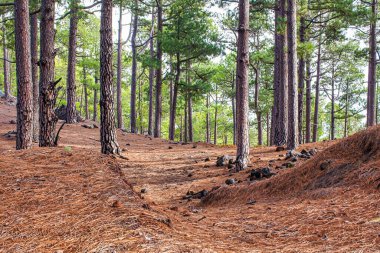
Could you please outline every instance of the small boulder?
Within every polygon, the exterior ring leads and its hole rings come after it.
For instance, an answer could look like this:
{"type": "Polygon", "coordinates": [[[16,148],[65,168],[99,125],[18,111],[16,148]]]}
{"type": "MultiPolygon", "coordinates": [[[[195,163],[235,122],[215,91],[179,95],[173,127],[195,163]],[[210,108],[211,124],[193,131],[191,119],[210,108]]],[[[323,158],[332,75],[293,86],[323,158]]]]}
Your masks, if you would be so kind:
{"type": "Polygon", "coordinates": [[[12,124],[16,124],[18,123],[14,120],[10,120],[9,123],[12,124]]]}
{"type": "Polygon", "coordinates": [[[216,166],[218,167],[221,167],[225,165],[226,165],[230,158],[228,155],[224,155],[217,158],[216,166]]]}
{"type": "Polygon", "coordinates": [[[173,147],[169,146],[168,149],[173,149],[173,147]]]}
{"type": "Polygon", "coordinates": [[[205,157],[205,162],[207,162],[211,160],[208,156],[206,159],[205,157]]]}
{"type": "Polygon", "coordinates": [[[236,182],[235,179],[228,179],[224,182],[228,185],[232,185],[237,183],[236,182]]]}

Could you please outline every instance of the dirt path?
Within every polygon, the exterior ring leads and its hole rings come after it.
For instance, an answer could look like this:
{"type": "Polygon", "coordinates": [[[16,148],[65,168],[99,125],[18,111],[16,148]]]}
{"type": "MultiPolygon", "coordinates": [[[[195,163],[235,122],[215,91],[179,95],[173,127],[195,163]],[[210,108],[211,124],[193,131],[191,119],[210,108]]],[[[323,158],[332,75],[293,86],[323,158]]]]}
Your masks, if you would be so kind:
{"type": "MultiPolygon", "coordinates": [[[[120,131],[118,137],[120,146],[125,149],[123,153],[129,160],[117,159],[126,180],[147,204],[143,208],[151,210],[150,216],[155,217],[154,213],[163,218],[160,222],[166,224],[163,228],[154,223],[141,223],[141,226],[149,226],[149,231],[144,233],[144,238],[135,249],[129,251],[150,252],[360,252],[380,252],[380,223],[369,222],[380,215],[380,206],[377,195],[369,195],[359,191],[336,189],[326,190],[322,198],[300,199],[291,198],[275,201],[276,197],[261,200],[254,204],[205,206],[200,204],[200,200],[185,200],[181,198],[189,191],[211,190],[214,186],[227,187],[239,187],[250,184],[247,179],[249,170],[231,175],[227,168],[215,166],[216,157],[224,154],[233,155],[235,151],[233,147],[219,147],[199,143],[183,145],[139,135],[126,134],[120,131]],[[223,183],[230,177],[242,182],[237,185],[228,186],[223,183]],[[210,157],[210,161],[204,160],[210,157]]],[[[60,148],[74,147],[74,151],[83,149],[85,154],[92,153],[97,156],[99,152],[99,129],[87,129],[77,125],[68,125],[63,129],[60,148]]],[[[251,149],[251,168],[266,166],[271,162],[273,167],[283,164],[283,152],[275,152],[273,147],[251,149]]],[[[13,130],[15,126],[8,123],[14,116],[14,109],[0,105],[0,152],[4,155],[14,149],[13,139],[2,135],[8,131],[13,130]]],[[[326,142],[305,146],[306,148],[317,147],[320,151],[331,144],[326,142]]],[[[278,171],[276,177],[280,177],[282,172],[278,171]]],[[[251,195],[253,200],[258,196],[251,195]]],[[[91,166],[95,166],[92,161],[91,166]]]]}

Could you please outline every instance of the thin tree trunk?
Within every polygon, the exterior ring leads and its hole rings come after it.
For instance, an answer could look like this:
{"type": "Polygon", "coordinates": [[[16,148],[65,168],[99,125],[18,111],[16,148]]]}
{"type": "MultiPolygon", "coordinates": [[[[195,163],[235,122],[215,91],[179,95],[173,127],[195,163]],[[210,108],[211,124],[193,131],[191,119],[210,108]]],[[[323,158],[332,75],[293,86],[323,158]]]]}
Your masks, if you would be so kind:
{"type": "Polygon", "coordinates": [[[321,63],[321,39],[319,38],[318,52],[317,57],[317,72],[316,74],[317,76],[315,88],[315,103],[314,110],[313,129],[313,142],[316,142],[318,138],[318,130],[319,110],[319,96],[320,94],[319,89],[320,83],[321,63]]]}
{"type": "Polygon", "coordinates": [[[260,79],[259,81],[260,75],[260,71],[259,67],[256,67],[255,70],[255,86],[254,105],[255,109],[257,118],[258,136],[258,145],[262,146],[263,140],[262,142],[263,137],[262,130],[262,114],[259,108],[259,101],[260,83],[260,79]]]}
{"type": "Polygon", "coordinates": [[[4,80],[4,97],[7,99],[11,97],[10,78],[10,69],[9,56],[9,52],[6,43],[6,34],[5,23],[3,23],[2,28],[3,36],[2,40],[3,46],[3,60],[4,80]]]}
{"type": "MultiPolygon", "coordinates": [[[[148,135],[153,136],[154,136],[154,131],[153,112],[153,103],[154,105],[153,97],[153,93],[154,77],[155,71],[153,66],[151,66],[149,70],[149,106],[148,125],[148,135]]],[[[152,19],[151,23],[152,27],[150,38],[150,57],[153,61],[154,55],[154,38],[153,40],[154,32],[154,22],[155,18],[154,13],[154,8],[152,8],[152,19]]]]}
{"type": "Polygon", "coordinates": [[[138,100],[139,114],[139,120],[140,130],[140,134],[144,134],[143,129],[143,121],[142,104],[142,91],[141,93],[142,85],[142,81],[140,81],[139,84],[138,96],[139,102],[138,100]]]}
{"type": "Polygon", "coordinates": [[[218,87],[216,84],[215,95],[215,104],[214,121],[214,139],[213,144],[216,145],[217,145],[217,138],[218,132],[217,133],[218,128],[217,130],[218,113],[218,97],[217,90],[218,92],[218,87]]]}
{"type": "Polygon", "coordinates": [[[257,117],[258,129],[258,144],[259,146],[263,145],[263,139],[262,122],[262,115],[261,111],[257,111],[256,113],[257,117]]]}
{"type": "Polygon", "coordinates": [[[298,106],[297,75],[297,37],[296,14],[296,0],[288,0],[287,24],[288,28],[287,32],[288,40],[288,129],[287,144],[287,148],[291,150],[296,148],[298,145],[298,106]]]}
{"type": "Polygon", "coordinates": [[[28,0],[16,0],[14,3],[15,27],[15,38],[16,60],[17,84],[17,126],[16,149],[27,149],[31,147],[32,143],[32,129],[33,111],[32,104],[33,100],[32,95],[32,87],[31,64],[29,24],[29,7],[28,0]]]}
{"type": "Polygon", "coordinates": [[[206,101],[206,106],[207,110],[206,115],[206,143],[210,143],[210,134],[211,136],[210,129],[210,110],[209,112],[210,108],[210,96],[211,95],[207,94],[206,101]]]}
{"type": "Polygon", "coordinates": [[[270,120],[269,113],[268,111],[266,114],[266,122],[267,126],[266,124],[267,130],[267,146],[270,146],[270,126],[269,128],[270,122],[269,124],[270,120]]]}
{"type": "Polygon", "coordinates": [[[286,18],[286,0],[277,0],[277,4],[275,14],[275,54],[274,77],[274,106],[272,114],[273,124],[272,133],[273,131],[273,143],[278,146],[286,145],[287,140],[287,130],[288,120],[287,116],[288,106],[288,70],[287,55],[285,49],[287,46],[287,31],[285,22],[286,18]]]}
{"type": "MultiPolygon", "coordinates": [[[[301,54],[301,56],[299,60],[298,69],[298,122],[298,136],[299,144],[303,143],[302,142],[303,136],[303,98],[304,94],[305,74],[305,56],[301,54]]],[[[300,36],[299,34],[300,39],[300,43],[304,43],[305,41],[305,34],[306,30],[305,17],[301,17],[300,20],[300,36]]]]}
{"type": "MultiPolygon", "coordinates": [[[[170,140],[174,140],[175,134],[175,127],[176,109],[177,103],[178,89],[180,78],[181,72],[181,68],[180,55],[178,52],[176,58],[177,58],[176,69],[176,76],[174,85],[173,96],[173,100],[170,113],[169,130],[169,138],[170,140]]],[[[156,102],[156,107],[157,105],[157,100],[156,102]]],[[[157,113],[156,115],[156,120],[157,118],[157,113]]]]}
{"type": "Polygon", "coordinates": [[[188,141],[188,113],[187,107],[188,103],[187,105],[187,100],[185,97],[184,110],[184,142],[187,143],[188,141]]]}
{"type": "Polygon", "coordinates": [[[30,24],[31,30],[30,28],[31,44],[31,63],[32,71],[33,93],[33,141],[38,143],[39,135],[39,95],[38,72],[38,41],[37,43],[38,37],[38,14],[34,14],[30,16],[30,24]]]}
{"type": "Polygon", "coordinates": [[[347,80],[346,87],[345,104],[345,109],[344,126],[344,137],[347,137],[348,135],[348,117],[349,101],[349,83],[347,80]]]}
{"type": "Polygon", "coordinates": [[[93,104],[94,102],[93,106],[94,110],[93,115],[93,121],[97,121],[97,109],[98,111],[97,107],[98,105],[97,90],[95,87],[94,92],[94,99],[93,104]]]}
{"type": "Polygon", "coordinates": [[[78,0],[73,0],[71,4],[70,12],[71,10],[70,21],[69,46],[68,51],[67,79],[67,99],[66,118],[66,122],[70,124],[77,122],[76,99],[76,57],[77,41],[78,19],[78,9],[77,11],[78,5],[78,0]]]}
{"type": "Polygon", "coordinates": [[[235,146],[236,142],[236,104],[235,100],[236,96],[235,83],[235,74],[233,71],[232,78],[232,102],[231,100],[232,104],[233,122],[233,143],[235,146]]]}
{"type": "Polygon", "coordinates": [[[131,133],[135,133],[137,132],[136,125],[136,97],[137,75],[137,53],[136,40],[138,29],[138,20],[139,14],[137,13],[138,7],[138,1],[136,0],[134,1],[135,5],[134,6],[135,10],[133,22],[133,30],[131,42],[132,50],[132,66],[131,87],[130,109],[130,123],[131,133]]]}
{"type": "Polygon", "coordinates": [[[237,113],[236,111],[237,131],[237,140],[236,169],[238,171],[245,169],[248,165],[249,161],[249,123],[248,119],[249,107],[248,103],[249,103],[248,71],[249,59],[249,0],[239,0],[239,23],[238,32],[237,55],[237,80],[236,105],[237,113]]]}
{"type": "Polygon", "coordinates": [[[56,51],[54,47],[55,33],[54,25],[55,15],[55,0],[42,0],[41,5],[40,41],[40,59],[39,63],[40,67],[40,127],[39,145],[42,147],[56,146],[55,137],[56,139],[55,129],[58,119],[54,112],[55,108],[56,100],[58,93],[56,86],[60,80],[56,81],[54,80],[55,62],[55,57],[56,51]]]}
{"type": "Polygon", "coordinates": [[[183,140],[183,117],[181,113],[180,118],[180,142],[184,141],[183,140]]]}
{"type": "Polygon", "coordinates": [[[308,59],[306,63],[306,72],[307,77],[306,84],[306,113],[305,117],[306,127],[305,141],[306,143],[310,143],[311,133],[311,78],[312,80],[311,73],[311,68],[310,59],[308,59]]]}
{"type": "Polygon", "coordinates": [[[84,91],[84,102],[85,114],[85,118],[87,121],[90,117],[89,114],[88,99],[87,82],[87,78],[86,67],[84,67],[83,70],[83,75],[84,81],[83,85],[84,91]]]}
{"type": "Polygon", "coordinates": [[[335,139],[335,67],[333,62],[332,71],[332,75],[331,86],[332,90],[331,97],[331,131],[330,135],[332,141],[333,140],[335,139]]]}
{"type": "Polygon", "coordinates": [[[188,102],[187,100],[188,106],[187,104],[188,112],[188,128],[189,142],[193,142],[193,130],[192,113],[192,99],[190,94],[188,97],[188,102]]]}
{"type": "Polygon", "coordinates": [[[372,0],[371,10],[372,10],[370,30],[369,47],[370,52],[369,53],[368,81],[368,86],[367,109],[367,127],[372,126],[376,124],[376,69],[377,61],[376,56],[377,44],[376,31],[377,9],[377,0],[372,0]]]}
{"type": "Polygon", "coordinates": [[[119,20],[118,35],[117,56],[117,81],[116,85],[117,89],[117,128],[122,129],[124,128],[123,122],[122,101],[122,49],[122,15],[123,17],[122,1],[120,1],[119,14],[119,20]]]}
{"type": "Polygon", "coordinates": [[[120,154],[120,149],[116,139],[113,100],[113,87],[112,83],[113,79],[112,56],[113,52],[112,29],[112,0],[103,0],[101,9],[100,50],[100,100],[101,122],[100,132],[101,146],[101,152],[104,154],[120,154]]]}
{"type": "MultiPolygon", "coordinates": [[[[161,132],[162,110],[162,44],[161,39],[157,39],[157,61],[159,65],[159,66],[156,71],[156,90],[155,113],[155,118],[154,137],[159,138],[161,137],[161,132]]],[[[159,37],[162,33],[163,29],[163,13],[162,0],[157,0],[157,25],[158,33],[159,37]]],[[[173,104],[174,102],[174,93],[173,95],[173,104]]],[[[173,134],[172,138],[174,138],[174,133],[169,134],[173,134]]],[[[177,74],[178,76],[178,71],[177,74]]],[[[174,117],[175,119],[175,114],[174,117]]]]}

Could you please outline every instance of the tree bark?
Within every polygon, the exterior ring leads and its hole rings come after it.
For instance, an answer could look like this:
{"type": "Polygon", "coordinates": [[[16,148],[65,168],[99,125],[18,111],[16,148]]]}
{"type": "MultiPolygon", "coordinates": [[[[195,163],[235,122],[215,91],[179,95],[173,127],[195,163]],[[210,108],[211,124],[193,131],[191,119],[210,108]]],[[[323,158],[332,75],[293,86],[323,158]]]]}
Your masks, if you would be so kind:
{"type": "Polygon", "coordinates": [[[335,67],[333,62],[332,71],[331,88],[331,121],[330,134],[331,140],[334,140],[335,138],[335,67]]]}
{"type": "Polygon", "coordinates": [[[32,144],[32,122],[33,118],[32,99],[32,87],[31,64],[29,24],[29,5],[28,0],[15,0],[14,6],[15,24],[15,37],[16,59],[17,85],[17,125],[16,148],[17,150],[30,148],[32,144]]]}
{"type": "Polygon", "coordinates": [[[98,108],[97,110],[98,105],[97,90],[95,87],[94,92],[93,96],[94,94],[93,109],[94,107],[93,116],[93,121],[97,121],[97,112],[98,108]]]}
{"type": "Polygon", "coordinates": [[[237,55],[237,81],[236,85],[237,89],[236,96],[236,112],[237,130],[236,137],[237,141],[236,170],[239,171],[247,168],[249,161],[249,123],[248,119],[249,107],[248,103],[249,103],[248,71],[249,61],[249,0],[239,0],[239,21],[238,32],[237,55]]]}
{"type": "Polygon", "coordinates": [[[236,104],[235,100],[236,96],[235,83],[235,73],[233,73],[232,76],[232,97],[231,101],[232,105],[233,121],[233,143],[235,146],[236,142],[236,104]]]}
{"type": "Polygon", "coordinates": [[[67,99],[66,120],[67,123],[72,124],[77,122],[76,99],[76,57],[77,41],[78,19],[78,0],[73,0],[71,4],[71,8],[70,9],[71,13],[70,18],[69,41],[68,55],[67,76],[67,99]]]}
{"type": "MultiPolygon", "coordinates": [[[[153,96],[153,90],[154,80],[155,70],[153,66],[151,66],[149,70],[149,106],[148,125],[148,135],[153,136],[154,136],[154,131],[153,112],[153,103],[154,105],[153,96]]],[[[151,23],[152,27],[150,38],[150,57],[153,61],[154,55],[154,41],[153,36],[154,38],[154,23],[155,19],[154,12],[154,8],[152,8],[152,19],[151,23]]]]}
{"type": "Polygon", "coordinates": [[[315,91],[315,104],[314,109],[313,128],[313,142],[316,142],[318,138],[318,131],[319,103],[319,96],[320,94],[319,89],[320,83],[321,63],[321,39],[319,38],[318,50],[317,59],[317,67],[315,91]]]}
{"type": "Polygon", "coordinates": [[[218,116],[218,93],[217,95],[218,90],[218,86],[216,84],[215,95],[215,103],[214,120],[214,137],[213,144],[216,145],[217,145],[218,130],[217,126],[218,116]]]}
{"type": "Polygon", "coordinates": [[[346,84],[346,88],[345,101],[345,109],[344,126],[344,137],[347,137],[348,135],[348,118],[349,102],[349,83],[347,80],[346,84]]]}
{"type": "Polygon", "coordinates": [[[192,99],[190,95],[189,94],[187,102],[188,116],[188,132],[189,142],[193,142],[193,130],[192,113],[192,99]]]}
{"type": "Polygon", "coordinates": [[[310,143],[311,133],[311,79],[312,81],[311,72],[311,68],[310,59],[308,59],[306,63],[306,72],[307,77],[306,82],[306,113],[305,117],[306,127],[305,141],[306,143],[310,143]]]}
{"type": "MultiPolygon", "coordinates": [[[[170,112],[169,131],[169,138],[170,140],[174,140],[175,134],[175,125],[176,111],[177,103],[178,89],[180,78],[181,72],[181,68],[180,55],[178,52],[176,55],[177,60],[176,67],[176,75],[173,92],[173,99],[171,108],[170,112]]],[[[156,115],[156,120],[157,118],[157,113],[156,115]]],[[[157,105],[157,101],[156,102],[156,107],[157,105]]],[[[157,99],[157,95],[156,98],[157,99]]]]}
{"type": "Polygon", "coordinates": [[[5,24],[4,22],[2,28],[3,36],[2,40],[3,46],[3,60],[4,80],[4,97],[7,99],[11,97],[10,77],[10,69],[9,56],[9,52],[6,43],[6,33],[5,24]]]}
{"type": "Polygon", "coordinates": [[[55,33],[54,25],[55,15],[55,0],[42,0],[41,5],[40,41],[40,59],[39,63],[40,67],[40,128],[39,145],[42,147],[50,147],[56,145],[55,140],[56,136],[55,133],[55,129],[58,119],[54,112],[58,90],[55,88],[59,81],[54,81],[55,59],[56,51],[54,47],[55,33]]]}
{"type": "MultiPolygon", "coordinates": [[[[157,61],[159,65],[159,66],[156,71],[156,88],[155,111],[155,118],[154,137],[159,138],[161,137],[161,132],[162,110],[162,44],[161,39],[157,39],[157,61]]],[[[158,35],[159,37],[162,33],[163,29],[163,13],[162,0],[157,0],[157,22],[158,35]]],[[[174,99],[173,97],[173,101],[174,103],[174,99]]],[[[174,139],[174,135],[173,133],[173,137],[174,139]]]]}
{"type": "Polygon", "coordinates": [[[142,104],[142,81],[139,82],[138,99],[139,116],[138,114],[139,118],[139,120],[140,134],[144,134],[143,125],[143,121],[142,104]]]}
{"type": "Polygon", "coordinates": [[[133,22],[133,30],[131,42],[132,50],[132,70],[131,83],[130,114],[130,123],[131,133],[137,133],[136,124],[136,97],[137,75],[137,52],[136,41],[138,26],[138,18],[139,16],[137,12],[138,8],[138,2],[139,1],[135,0],[135,4],[134,6],[135,10],[133,22]]]}
{"type": "MultiPolygon", "coordinates": [[[[303,134],[303,102],[305,78],[305,56],[301,54],[298,65],[298,136],[299,144],[302,144],[303,134]]],[[[301,17],[300,20],[300,36],[299,34],[300,39],[300,43],[305,43],[305,34],[306,30],[305,17],[301,17]]]]}
{"type": "Polygon", "coordinates": [[[288,70],[287,55],[285,49],[287,46],[287,36],[286,38],[287,30],[284,20],[286,20],[286,0],[277,0],[275,12],[275,54],[274,77],[274,106],[272,114],[273,124],[272,133],[273,131],[273,141],[274,145],[281,146],[286,144],[287,140],[287,125],[288,120],[287,116],[288,100],[288,70]]]}
{"type": "Polygon", "coordinates": [[[258,145],[262,146],[263,140],[262,142],[263,137],[262,130],[262,114],[259,108],[259,101],[260,83],[260,79],[259,81],[260,75],[260,71],[259,67],[256,67],[255,70],[255,86],[254,105],[255,109],[257,118],[258,136],[258,145]]]}
{"type": "Polygon", "coordinates": [[[210,108],[210,96],[211,95],[207,94],[206,101],[206,110],[207,108],[206,117],[206,143],[210,143],[210,134],[211,136],[210,129],[210,110],[209,112],[210,108]]]}
{"type": "Polygon", "coordinates": [[[33,141],[38,143],[39,137],[39,94],[38,71],[38,14],[34,14],[30,16],[30,20],[31,52],[31,61],[32,73],[33,93],[33,141]]]}
{"type": "Polygon", "coordinates": [[[183,138],[185,143],[189,142],[188,141],[188,116],[187,103],[187,99],[185,99],[184,108],[184,138],[183,138]]]}
{"type": "Polygon", "coordinates": [[[101,128],[100,126],[101,152],[104,154],[120,154],[120,149],[116,139],[113,102],[113,87],[112,83],[113,79],[112,56],[113,52],[112,29],[112,0],[103,0],[101,10],[100,50],[100,94],[101,128]]]}
{"type": "Polygon", "coordinates": [[[90,117],[89,114],[88,99],[87,82],[87,76],[86,67],[83,67],[83,76],[84,80],[83,84],[84,92],[84,102],[85,114],[85,118],[87,121],[90,117]]]}
{"type": "Polygon", "coordinates": [[[367,125],[368,127],[372,126],[376,124],[376,69],[377,61],[376,56],[377,44],[376,31],[377,9],[377,0],[372,0],[371,9],[372,13],[371,18],[370,32],[369,45],[369,56],[368,79],[368,86],[367,109],[367,125]]]}
{"type": "Polygon", "coordinates": [[[119,14],[119,19],[118,36],[117,57],[117,81],[116,85],[117,89],[117,128],[122,129],[124,128],[123,122],[122,101],[122,49],[122,17],[123,13],[122,6],[122,1],[120,1],[119,14]]]}

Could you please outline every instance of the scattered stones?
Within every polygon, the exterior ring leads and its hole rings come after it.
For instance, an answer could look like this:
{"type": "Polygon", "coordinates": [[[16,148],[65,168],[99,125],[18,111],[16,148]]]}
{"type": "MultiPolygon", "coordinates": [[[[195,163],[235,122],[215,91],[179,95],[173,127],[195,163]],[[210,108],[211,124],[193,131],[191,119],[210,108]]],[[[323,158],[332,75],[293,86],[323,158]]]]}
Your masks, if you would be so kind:
{"type": "Polygon", "coordinates": [[[230,158],[228,155],[224,155],[217,158],[216,166],[218,167],[221,167],[228,164],[226,163],[229,162],[230,158]]]}
{"type": "Polygon", "coordinates": [[[16,124],[18,123],[14,120],[10,120],[9,123],[12,124],[16,124]]]}
{"type": "Polygon", "coordinates": [[[258,180],[264,178],[269,178],[274,175],[276,174],[274,173],[272,173],[269,167],[265,167],[265,168],[254,169],[250,171],[249,180],[251,181],[258,180]]]}
{"type": "Polygon", "coordinates": [[[236,180],[234,179],[228,179],[224,182],[228,185],[231,185],[236,184],[236,180]]]}
{"type": "Polygon", "coordinates": [[[208,191],[207,190],[204,190],[200,191],[196,193],[195,193],[192,191],[188,191],[185,196],[182,197],[182,199],[188,199],[186,200],[196,199],[200,199],[208,195],[208,191]]]}
{"type": "Polygon", "coordinates": [[[283,146],[277,146],[276,148],[276,152],[285,151],[285,147],[283,146]]]}

